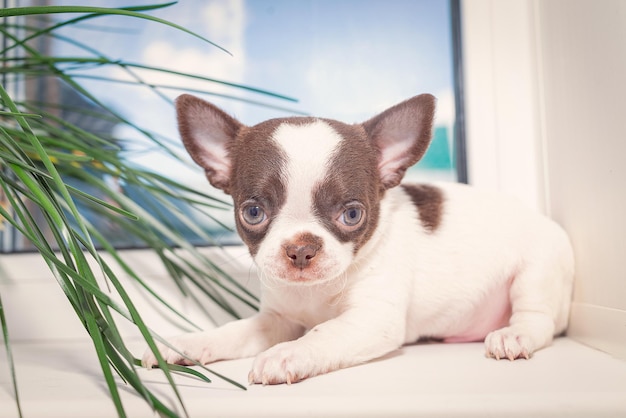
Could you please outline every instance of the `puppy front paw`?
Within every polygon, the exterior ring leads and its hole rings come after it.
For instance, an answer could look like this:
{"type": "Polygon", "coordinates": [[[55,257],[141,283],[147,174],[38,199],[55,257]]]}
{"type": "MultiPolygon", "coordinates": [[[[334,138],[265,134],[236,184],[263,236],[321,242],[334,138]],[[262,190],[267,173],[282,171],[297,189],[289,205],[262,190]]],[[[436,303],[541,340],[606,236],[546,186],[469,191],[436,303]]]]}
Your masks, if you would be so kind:
{"type": "Polygon", "coordinates": [[[507,327],[489,333],[485,339],[486,356],[498,360],[507,358],[512,361],[516,359],[529,359],[535,348],[531,337],[517,330],[513,327],[507,327]]]}
{"type": "MultiPolygon", "coordinates": [[[[181,335],[170,340],[170,344],[175,350],[161,343],[157,342],[157,347],[165,362],[170,364],[189,365],[195,364],[194,361],[203,364],[208,363],[212,361],[211,355],[212,351],[205,332],[200,332],[181,335]]],[[[148,348],[145,352],[142,358],[142,366],[149,369],[156,367],[158,363],[155,354],[148,348]]]]}
{"type": "Polygon", "coordinates": [[[330,370],[322,364],[320,364],[320,358],[316,359],[313,354],[313,350],[297,341],[292,341],[279,344],[258,355],[255,360],[248,377],[250,384],[256,384],[271,385],[284,383],[291,384],[330,370]]]}

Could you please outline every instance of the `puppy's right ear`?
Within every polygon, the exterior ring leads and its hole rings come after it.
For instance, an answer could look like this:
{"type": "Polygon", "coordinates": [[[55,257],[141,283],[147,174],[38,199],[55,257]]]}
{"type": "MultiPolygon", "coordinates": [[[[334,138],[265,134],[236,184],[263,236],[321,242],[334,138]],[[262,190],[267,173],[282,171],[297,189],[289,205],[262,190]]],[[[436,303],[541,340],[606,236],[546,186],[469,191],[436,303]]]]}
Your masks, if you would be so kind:
{"type": "Polygon", "coordinates": [[[209,181],[213,186],[230,194],[230,178],[232,166],[229,151],[232,142],[244,125],[210,103],[191,95],[185,94],[176,98],[176,106],[178,125],[183,144],[194,161],[203,168],[209,181]]]}

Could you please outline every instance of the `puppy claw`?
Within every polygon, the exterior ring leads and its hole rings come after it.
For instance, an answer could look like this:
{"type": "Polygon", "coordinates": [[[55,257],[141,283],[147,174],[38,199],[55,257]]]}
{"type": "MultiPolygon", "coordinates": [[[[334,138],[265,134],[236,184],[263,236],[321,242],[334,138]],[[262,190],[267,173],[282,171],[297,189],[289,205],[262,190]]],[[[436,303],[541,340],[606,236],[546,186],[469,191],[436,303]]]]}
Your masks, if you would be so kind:
{"type": "Polygon", "coordinates": [[[521,330],[511,327],[507,327],[493,332],[488,335],[485,340],[485,346],[488,356],[498,360],[506,358],[511,361],[518,359],[529,359],[533,351],[533,340],[525,330],[521,330]]]}
{"type": "Polygon", "coordinates": [[[252,370],[249,376],[250,383],[260,383],[264,385],[291,384],[297,383],[309,377],[314,376],[322,371],[327,371],[332,370],[318,363],[314,359],[311,348],[299,344],[295,341],[281,343],[258,355],[253,364],[252,370]]]}

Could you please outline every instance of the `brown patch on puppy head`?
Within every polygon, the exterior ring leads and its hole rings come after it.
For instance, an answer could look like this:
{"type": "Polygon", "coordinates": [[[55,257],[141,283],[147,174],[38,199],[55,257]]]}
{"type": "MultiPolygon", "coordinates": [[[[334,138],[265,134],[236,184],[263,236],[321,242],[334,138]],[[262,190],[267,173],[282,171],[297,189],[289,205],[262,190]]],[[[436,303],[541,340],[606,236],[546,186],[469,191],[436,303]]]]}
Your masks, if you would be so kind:
{"type": "Polygon", "coordinates": [[[368,139],[362,125],[350,125],[331,120],[324,120],[343,138],[329,162],[326,176],[313,192],[314,208],[319,218],[326,227],[330,231],[342,242],[353,242],[355,253],[370,239],[377,226],[379,218],[379,204],[382,197],[379,173],[377,168],[378,152],[368,139]],[[346,206],[358,202],[364,210],[365,221],[355,229],[343,228],[337,224],[336,216],[341,213],[346,206]]]}
{"type": "Polygon", "coordinates": [[[404,184],[400,186],[409,196],[414,204],[417,208],[420,221],[425,229],[430,233],[434,233],[440,224],[442,219],[444,199],[444,195],[441,189],[431,185],[421,184],[404,184]]]}
{"type": "Polygon", "coordinates": [[[234,202],[237,231],[250,250],[251,255],[255,255],[273,220],[278,214],[286,199],[286,187],[284,173],[286,158],[283,151],[272,139],[273,134],[283,121],[279,119],[272,119],[251,127],[246,127],[241,130],[230,150],[230,154],[232,161],[231,192],[234,202]],[[268,220],[259,227],[252,227],[241,220],[241,212],[245,205],[254,203],[264,210],[268,220]]]}

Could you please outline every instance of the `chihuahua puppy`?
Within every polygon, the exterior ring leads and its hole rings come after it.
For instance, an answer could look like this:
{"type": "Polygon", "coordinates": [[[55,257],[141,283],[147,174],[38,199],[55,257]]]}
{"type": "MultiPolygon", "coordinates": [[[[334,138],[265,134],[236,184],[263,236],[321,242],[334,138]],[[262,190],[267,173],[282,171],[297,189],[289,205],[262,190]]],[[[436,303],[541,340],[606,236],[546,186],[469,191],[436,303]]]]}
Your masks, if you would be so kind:
{"type": "MultiPolygon", "coordinates": [[[[280,118],[247,127],[215,106],[191,95],[180,96],[176,103],[179,129],[185,146],[194,161],[203,168],[210,183],[233,197],[237,230],[255,262],[262,285],[261,310],[255,315],[211,330],[183,335],[158,348],[167,363],[189,364],[256,356],[249,374],[250,383],[272,384],[289,383],[375,359],[405,344],[428,338],[449,342],[484,341],[487,356],[497,359],[529,358],[535,350],[548,346],[567,326],[574,267],[573,252],[567,235],[554,222],[521,206],[517,202],[457,184],[400,184],[406,170],[422,157],[430,143],[436,98],[425,93],[400,103],[361,124],[346,124],[333,120],[309,117],[280,118]]],[[[158,365],[154,352],[147,350],[142,364],[149,368],[158,365]]]]}

